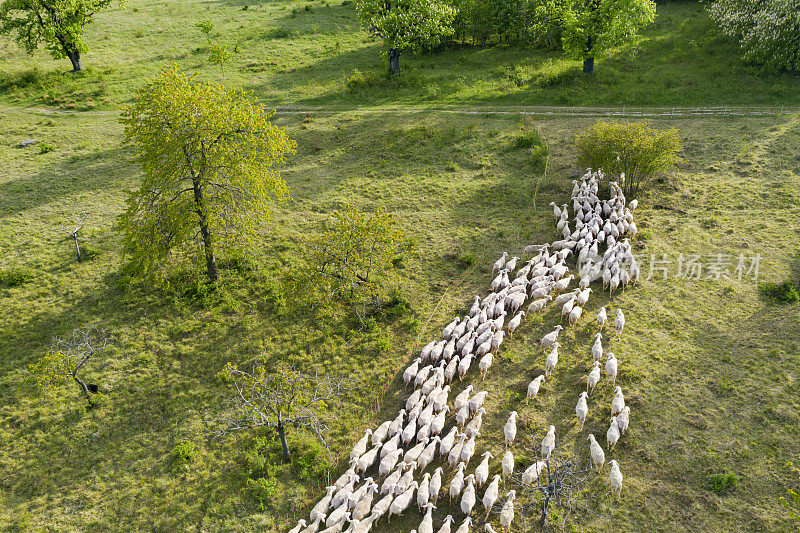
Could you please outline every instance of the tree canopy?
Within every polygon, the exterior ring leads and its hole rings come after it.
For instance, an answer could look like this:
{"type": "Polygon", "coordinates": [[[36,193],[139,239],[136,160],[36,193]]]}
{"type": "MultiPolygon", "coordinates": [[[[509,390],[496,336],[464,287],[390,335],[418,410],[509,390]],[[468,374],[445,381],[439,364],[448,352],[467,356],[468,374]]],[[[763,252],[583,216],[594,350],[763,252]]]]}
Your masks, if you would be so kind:
{"type": "Polygon", "coordinates": [[[392,73],[399,74],[399,56],[402,51],[415,51],[434,46],[453,33],[453,21],[457,11],[447,3],[440,0],[357,0],[357,8],[362,22],[370,33],[382,40],[388,54],[389,66],[392,73]]]}
{"type": "Polygon", "coordinates": [[[157,273],[171,253],[177,250],[195,251],[197,257],[204,257],[207,276],[212,282],[218,278],[215,249],[218,244],[247,251],[262,224],[268,217],[270,204],[287,196],[287,185],[273,165],[286,161],[284,156],[295,151],[296,142],[289,139],[285,131],[269,122],[272,115],[246,93],[215,84],[199,83],[171,67],[164,70],[135,94],[132,104],[125,106],[120,120],[124,124],[126,141],[134,144],[144,172],[140,189],[129,196],[127,210],[120,218],[120,226],[124,234],[124,246],[134,273],[145,275],[157,273]]]}
{"type": "Polygon", "coordinates": [[[619,45],[634,38],[640,29],[655,21],[656,3],[652,0],[543,0],[536,10],[538,20],[560,19],[562,31],[562,45],[566,53],[573,57],[584,61],[584,73],[592,73],[594,66],[594,60],[598,53],[619,45]]]}
{"type": "Polygon", "coordinates": [[[752,0],[717,0],[708,6],[711,17],[718,23],[725,34],[738,39],[744,51],[744,57],[774,70],[800,70],[800,0],[764,0],[756,2],[752,0]]]}
{"type": "Polygon", "coordinates": [[[69,58],[75,71],[82,71],[81,54],[88,49],[83,37],[85,27],[95,13],[109,6],[115,0],[4,0],[0,6],[0,34],[16,33],[16,41],[30,53],[36,49],[40,42],[44,42],[46,47],[55,59],[69,58]]]}

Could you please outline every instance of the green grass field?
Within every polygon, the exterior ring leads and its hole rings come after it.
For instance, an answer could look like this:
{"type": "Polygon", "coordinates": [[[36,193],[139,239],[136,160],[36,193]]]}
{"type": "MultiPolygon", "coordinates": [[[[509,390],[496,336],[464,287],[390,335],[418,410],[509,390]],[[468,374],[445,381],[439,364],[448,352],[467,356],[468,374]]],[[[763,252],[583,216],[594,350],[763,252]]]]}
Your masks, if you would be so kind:
{"type": "MultiPolygon", "coordinates": [[[[243,363],[262,353],[351,379],[349,390],[331,414],[330,439],[333,454],[343,459],[364,430],[394,416],[406,398],[399,375],[418,350],[476,295],[488,291],[492,263],[501,252],[556,239],[549,201],[567,202],[576,156],[571,141],[593,118],[524,119],[515,115],[373,112],[382,105],[798,105],[797,76],[761,76],[736,62],[735,47],[716,36],[701,9],[688,3],[661,7],[658,21],[633,48],[603,59],[592,81],[568,73],[576,64],[531,49],[466,47],[402,60],[405,71],[400,82],[385,82],[376,44],[358,29],[353,6],[274,2],[253,3],[245,12],[240,1],[162,3],[130,1],[127,9],[104,12],[90,29],[89,72],[75,79],[41,52],[30,59],[5,40],[0,45],[0,271],[25,267],[33,278],[20,286],[0,286],[0,531],[286,531],[323,493],[325,463],[284,465],[275,460],[274,441],[258,433],[211,441],[209,424],[229,389],[214,378],[227,362],[243,363]],[[145,78],[172,61],[198,76],[252,89],[268,105],[364,106],[333,113],[276,115],[275,121],[298,140],[298,153],[282,168],[292,199],[276,207],[274,224],[264,228],[261,270],[223,269],[223,287],[211,296],[198,295],[186,280],[162,289],[126,286],[120,276],[120,238],[113,225],[124,207],[125,191],[137,187],[141,172],[123,141],[114,103],[126,100],[145,78]],[[395,306],[365,329],[339,310],[320,309],[297,289],[295,272],[304,254],[298,239],[344,203],[386,206],[418,249],[396,266],[394,288],[411,309],[395,306]],[[103,394],[99,407],[86,410],[72,383],[43,400],[25,382],[25,367],[47,351],[52,337],[97,319],[115,331],[107,360],[86,372],[103,394]],[[239,52],[225,69],[208,64],[195,20],[214,19],[218,38],[239,52]],[[79,265],[58,224],[86,212],[85,243],[100,253],[79,265]],[[519,136],[536,131],[547,142],[548,161],[514,145],[519,136]],[[268,471],[260,502],[246,479],[268,471]],[[194,447],[192,461],[184,465],[172,450],[182,442],[194,447]],[[347,88],[355,67],[365,75],[363,87],[347,88]],[[457,260],[468,253],[476,259],[471,266],[457,260]],[[40,144],[18,148],[29,137],[40,144]],[[555,83],[537,83],[551,73],[555,83]]],[[[591,480],[584,509],[556,529],[583,531],[789,531],[793,525],[777,499],[797,483],[785,463],[800,461],[800,309],[766,299],[752,280],[691,280],[654,279],[615,295],[609,305],[623,308],[629,320],[621,340],[610,342],[621,363],[619,381],[632,408],[631,428],[614,452],[626,478],[621,500],[610,495],[605,475],[591,480]],[[739,484],[726,495],[711,491],[710,475],[736,473],[739,484]]],[[[679,128],[685,163],[639,195],[637,253],[650,254],[761,254],[760,280],[800,282],[800,117],[658,119],[654,126],[679,128]]],[[[575,399],[584,386],[593,327],[588,317],[565,333],[559,366],[534,403],[524,405],[525,386],[545,357],[534,345],[560,318],[552,308],[539,320],[527,320],[502,349],[485,383],[475,373],[454,387],[455,394],[468,382],[490,391],[479,450],[503,455],[502,427],[511,408],[520,411],[520,440],[554,425],[566,445],[585,458],[574,415],[575,399]]],[[[411,531],[420,521],[413,511],[379,531],[411,531]]],[[[593,408],[586,427],[599,438],[608,426],[605,415],[593,408]]],[[[298,451],[314,457],[313,439],[295,432],[289,438],[298,451]]],[[[603,380],[589,402],[611,403],[611,385],[603,380]]],[[[461,515],[444,497],[434,516],[461,515]]],[[[587,316],[610,300],[601,293],[587,305],[587,316]]],[[[336,478],[345,461],[331,468],[336,478]]]]}

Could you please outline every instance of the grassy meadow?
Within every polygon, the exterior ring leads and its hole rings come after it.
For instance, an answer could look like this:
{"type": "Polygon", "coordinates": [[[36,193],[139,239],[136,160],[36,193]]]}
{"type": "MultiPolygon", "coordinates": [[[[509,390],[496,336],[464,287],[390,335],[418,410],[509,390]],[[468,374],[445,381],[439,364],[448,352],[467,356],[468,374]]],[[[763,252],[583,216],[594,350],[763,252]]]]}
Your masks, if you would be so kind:
{"type": "MultiPolygon", "coordinates": [[[[700,7],[690,3],[659,6],[659,18],[638,42],[599,61],[594,79],[577,76],[578,65],[554,53],[510,47],[461,47],[401,59],[402,78],[387,82],[376,44],[358,26],[353,5],[275,1],[131,2],[98,15],[89,32],[88,71],[75,77],[41,51],[29,58],[7,39],[0,44],[0,270],[25,269],[32,278],[18,286],[0,282],[0,531],[285,531],[306,514],[324,491],[328,472],[338,478],[352,445],[366,430],[395,415],[406,399],[400,375],[417,351],[490,286],[492,262],[501,254],[557,238],[549,201],[567,202],[576,168],[572,140],[593,118],[524,118],[517,115],[379,112],[383,106],[496,105],[799,105],[798,76],[762,74],[738,63],[735,45],[718,36],[700,7]],[[120,236],[114,227],[129,190],[137,188],[142,172],[123,141],[116,106],[166,63],[209,79],[252,90],[267,105],[339,108],[326,114],[280,113],[273,119],[298,141],[298,151],[282,169],[292,198],[276,206],[255,271],[223,261],[221,288],[211,294],[187,275],[160,289],[127,284],[121,273],[120,236]],[[416,249],[396,262],[384,311],[363,325],[341,310],[317,306],[296,274],[305,261],[301,239],[346,202],[365,209],[385,205],[416,249]],[[296,462],[282,465],[273,434],[257,432],[212,440],[213,419],[231,388],[216,378],[227,362],[245,363],[262,353],[349,380],[340,404],[329,412],[332,463],[307,434],[290,432],[296,462]],[[106,357],[85,375],[100,388],[99,406],[87,410],[73,383],[60,387],[57,395],[41,399],[26,381],[26,367],[47,351],[52,337],[98,320],[115,332],[106,357]],[[79,264],[59,225],[79,213],[87,214],[82,240],[96,256],[79,264]],[[225,66],[208,64],[205,39],[193,22],[214,19],[214,39],[238,50],[225,66]],[[25,138],[39,143],[21,149],[25,138]]],[[[595,311],[603,305],[624,309],[628,322],[622,339],[607,342],[621,362],[618,379],[632,408],[631,427],[613,453],[626,479],[620,500],[609,494],[607,472],[591,480],[581,509],[553,526],[558,531],[790,531],[793,525],[777,499],[797,483],[785,463],[800,462],[800,309],[764,298],[753,279],[690,280],[654,278],[614,295],[594,294],[580,323],[564,332],[559,367],[530,406],[524,403],[526,385],[545,360],[536,342],[560,320],[556,309],[526,320],[502,348],[485,382],[476,372],[454,386],[451,398],[470,383],[490,391],[476,456],[488,450],[503,456],[503,425],[511,409],[520,411],[517,462],[525,463],[524,441],[554,424],[563,447],[586,459],[585,434],[604,435],[613,388],[604,378],[591,398],[586,430],[579,435],[573,408],[588,373],[595,311]],[[713,475],[735,473],[739,482],[728,492],[712,490],[713,475]]],[[[676,171],[640,193],[634,250],[641,255],[760,254],[760,280],[800,282],[800,116],[657,119],[655,127],[680,129],[684,161],[676,171]]],[[[415,528],[422,516],[410,511],[379,531],[402,532],[415,528]]],[[[462,516],[444,497],[435,513],[435,525],[447,514],[462,516]]],[[[530,531],[519,519],[514,531],[530,531]]]]}

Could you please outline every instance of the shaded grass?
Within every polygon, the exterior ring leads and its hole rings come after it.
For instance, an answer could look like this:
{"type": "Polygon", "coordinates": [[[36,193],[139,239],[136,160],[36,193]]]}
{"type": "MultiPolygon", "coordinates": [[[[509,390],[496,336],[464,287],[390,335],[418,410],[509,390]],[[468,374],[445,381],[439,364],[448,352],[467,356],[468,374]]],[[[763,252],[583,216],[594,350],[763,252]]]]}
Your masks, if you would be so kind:
{"type": "MultiPolygon", "coordinates": [[[[553,119],[534,124],[503,116],[341,114],[326,116],[276,118],[298,141],[298,153],[284,170],[293,200],[276,207],[276,225],[266,229],[261,271],[223,269],[224,288],[207,299],[181,290],[146,290],[119,283],[119,236],[110,228],[123,208],[124,189],[135,187],[140,172],[119,144],[121,133],[113,115],[53,115],[5,109],[4,144],[0,145],[1,268],[31,268],[36,277],[21,286],[0,288],[0,487],[0,523],[65,530],[276,530],[306,513],[326,482],[316,474],[300,479],[292,469],[275,471],[274,498],[261,506],[253,496],[242,455],[259,435],[244,435],[221,442],[207,440],[208,425],[226,391],[213,377],[227,361],[244,362],[262,352],[340,376],[354,376],[342,407],[330,413],[333,454],[344,456],[363,430],[395,414],[405,397],[398,375],[414,352],[489,285],[491,262],[504,250],[519,252],[526,244],[553,240],[555,232],[548,201],[568,198],[575,155],[570,145],[573,134],[592,122],[587,119],[553,119]],[[296,239],[344,202],[385,205],[418,245],[420,256],[407,258],[397,268],[397,291],[410,306],[399,320],[380,318],[366,331],[342,314],[311,307],[294,289],[292,273],[303,258],[296,239]],[[43,401],[22,385],[25,365],[44,353],[51,337],[97,319],[116,330],[109,361],[86,376],[99,385],[106,401],[91,411],[80,409],[76,391],[65,386],[60,397],[43,401]],[[77,211],[89,213],[84,241],[101,252],[94,261],[78,264],[53,228],[77,211]],[[547,177],[526,148],[510,149],[531,131],[539,131],[550,149],[547,177]],[[47,140],[60,148],[46,155],[15,147],[21,137],[47,140]],[[189,441],[194,451],[191,462],[177,468],[174,449],[189,441]]],[[[619,378],[632,409],[631,428],[611,457],[618,459],[627,478],[621,502],[608,495],[605,477],[593,479],[589,511],[571,519],[587,530],[726,530],[742,526],[758,532],[783,529],[785,516],[776,499],[784,493],[785,462],[798,458],[798,314],[796,308],[767,304],[751,280],[694,281],[652,280],[616,296],[609,305],[626,310],[626,335],[606,343],[620,358],[619,378]],[[725,470],[739,477],[737,489],[721,497],[709,490],[708,479],[725,470]]],[[[660,120],[658,126],[680,128],[686,161],[674,175],[641,194],[636,224],[650,236],[635,243],[640,254],[760,252],[764,277],[789,279],[797,256],[796,238],[785,228],[800,226],[798,203],[800,122],[796,119],[660,120]],[[656,202],[681,209],[686,215],[651,208],[656,202]]],[[[510,408],[521,412],[517,461],[524,461],[522,441],[555,423],[558,439],[580,456],[585,456],[585,433],[604,434],[613,387],[604,380],[590,398],[586,432],[578,436],[573,407],[590,365],[591,315],[609,299],[603,293],[591,299],[584,320],[565,334],[559,367],[533,403],[519,405],[528,382],[541,368],[545,356],[532,347],[559,319],[552,309],[539,320],[527,319],[502,349],[486,382],[474,376],[454,386],[454,395],[468,382],[490,391],[479,451],[502,452],[502,428],[510,408]]],[[[419,519],[412,515],[381,530],[409,531],[419,519]]],[[[443,500],[436,517],[459,513],[443,500]]]]}

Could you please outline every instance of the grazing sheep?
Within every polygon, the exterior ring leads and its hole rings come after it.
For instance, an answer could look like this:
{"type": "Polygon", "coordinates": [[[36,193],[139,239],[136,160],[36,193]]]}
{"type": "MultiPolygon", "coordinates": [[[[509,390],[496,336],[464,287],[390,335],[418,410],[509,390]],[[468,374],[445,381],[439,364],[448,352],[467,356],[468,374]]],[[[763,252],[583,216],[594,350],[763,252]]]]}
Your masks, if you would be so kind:
{"type": "Polygon", "coordinates": [[[429,439],[426,438],[420,442],[413,447],[406,451],[404,455],[404,460],[407,462],[416,462],[422,452],[429,443],[429,439]]]}
{"type": "Polygon", "coordinates": [[[566,271],[566,266],[564,266],[563,269],[557,269],[557,267],[553,267],[554,273],[554,277],[557,281],[552,288],[553,292],[562,292],[569,286],[570,282],[574,280],[574,275],[570,275],[566,277],[561,277],[566,271]],[[561,276],[556,274],[561,273],[561,276]]]}
{"type": "Polygon", "coordinates": [[[414,472],[418,465],[414,462],[406,463],[407,465],[407,470],[399,480],[395,488],[394,492],[396,496],[405,492],[414,480],[414,472]]]}
{"type": "Polygon", "coordinates": [[[367,429],[364,435],[354,446],[350,454],[350,460],[358,459],[362,455],[365,453],[372,431],[371,429],[367,429]]]}
{"type": "Polygon", "coordinates": [[[465,434],[462,434],[459,443],[455,444],[450,451],[448,455],[448,462],[451,467],[455,468],[458,463],[460,462],[461,452],[463,448],[467,441],[467,438],[465,434]]]}
{"type": "Polygon", "coordinates": [[[316,533],[319,531],[320,525],[323,519],[324,519],[324,515],[323,517],[318,518],[311,524],[300,532],[301,533],[316,533]]]}
{"type": "Polygon", "coordinates": [[[388,454],[380,460],[379,469],[379,475],[382,477],[387,475],[393,471],[403,453],[404,453],[402,449],[398,449],[388,454]]]}
{"type": "Polygon", "coordinates": [[[485,400],[488,394],[488,391],[480,391],[473,396],[468,403],[469,411],[473,413],[477,411],[481,407],[482,407],[485,400]]]}
{"type": "Polygon", "coordinates": [[[465,355],[463,359],[459,362],[458,367],[458,371],[459,379],[463,379],[467,373],[471,365],[471,363],[474,357],[472,353],[470,353],[465,355]]]}
{"type": "Polygon", "coordinates": [[[469,419],[470,413],[468,404],[459,409],[456,413],[456,422],[458,425],[462,430],[469,419]]]}
{"type": "Polygon", "coordinates": [[[615,328],[618,333],[618,337],[622,337],[621,336],[625,323],[625,318],[622,310],[618,308],[614,323],[615,328]]]}
{"type": "Polygon", "coordinates": [[[541,450],[542,456],[549,459],[550,456],[554,450],[555,446],[555,427],[552,425],[550,425],[547,433],[543,440],[542,439],[541,450]]]}
{"type": "Polygon", "coordinates": [[[460,504],[460,507],[463,513],[469,517],[476,502],[475,479],[475,475],[471,474],[465,478],[466,485],[464,489],[460,504]]]}
{"type": "Polygon", "coordinates": [[[291,529],[288,533],[298,533],[302,530],[301,529],[306,527],[307,523],[305,519],[300,519],[295,527],[291,529]]]}
{"type": "Polygon", "coordinates": [[[418,533],[433,533],[433,525],[432,510],[436,508],[432,503],[426,503],[425,507],[427,511],[418,529],[418,533]]]}
{"type": "Polygon", "coordinates": [[[592,288],[587,288],[583,290],[577,295],[577,304],[580,306],[584,306],[588,300],[591,292],[592,292],[592,288]]]}
{"type": "Polygon", "coordinates": [[[454,410],[457,411],[464,405],[467,405],[469,402],[470,395],[473,390],[473,385],[468,385],[464,390],[455,397],[454,402],[454,410]]]}
{"type": "Polygon", "coordinates": [[[526,405],[530,399],[536,398],[540,389],[541,385],[545,378],[545,374],[543,374],[533,379],[529,384],[527,388],[526,401],[526,405]]]}
{"type": "Polygon", "coordinates": [[[604,464],[605,460],[605,454],[602,448],[598,443],[592,433],[587,438],[590,448],[591,468],[602,468],[604,464]]]}
{"type": "Polygon", "coordinates": [[[512,411],[504,427],[504,431],[505,443],[507,447],[513,445],[516,436],[517,430],[517,426],[516,421],[518,415],[516,411],[512,411]]]}
{"type": "Polygon", "coordinates": [[[480,359],[479,364],[479,369],[483,380],[485,380],[487,374],[493,362],[493,355],[490,351],[480,359]]]}
{"type": "Polygon", "coordinates": [[[314,506],[310,514],[310,519],[312,522],[316,521],[320,517],[324,518],[332,498],[334,492],[338,489],[333,485],[326,488],[326,495],[314,506]]]}
{"type": "Polygon", "coordinates": [[[495,475],[486,490],[482,499],[482,503],[486,512],[486,518],[487,520],[493,506],[497,500],[499,491],[499,481],[501,477],[500,475],[495,475]]]}
{"type": "Polygon", "coordinates": [[[598,361],[594,361],[592,370],[590,372],[587,378],[587,386],[586,388],[587,392],[592,392],[599,381],[601,376],[600,371],[600,364],[598,361]]]}
{"type": "Polygon", "coordinates": [[[527,309],[528,313],[532,313],[539,312],[544,309],[548,302],[552,300],[552,297],[548,295],[542,298],[535,300],[529,305],[527,309]]]}
{"type": "Polygon", "coordinates": [[[598,313],[597,316],[596,320],[601,330],[604,326],[607,320],[607,312],[605,307],[601,307],[601,308],[598,313]]]}
{"type": "Polygon", "coordinates": [[[556,342],[552,343],[553,349],[548,355],[546,359],[545,366],[545,375],[549,378],[558,362],[558,348],[560,347],[560,343],[556,342]]]}
{"type": "Polygon", "coordinates": [[[485,409],[480,407],[473,418],[467,425],[464,431],[468,438],[471,437],[480,431],[482,424],[482,416],[486,413],[485,409]]]}
{"type": "Polygon", "coordinates": [[[501,464],[504,484],[506,478],[513,473],[515,464],[515,460],[512,451],[508,450],[504,455],[502,459],[501,464]]]}
{"type": "Polygon", "coordinates": [[[629,422],[630,410],[629,406],[626,405],[622,410],[617,416],[617,422],[619,430],[621,435],[625,433],[625,432],[629,426],[629,422]]]}
{"type": "Polygon", "coordinates": [[[475,441],[476,437],[480,435],[480,433],[474,433],[467,441],[461,449],[460,458],[461,461],[467,464],[469,463],[475,451],[475,441]]]}
{"type": "Polygon", "coordinates": [[[553,331],[545,335],[541,341],[540,346],[544,351],[557,341],[560,331],[564,328],[560,325],[556,325],[553,331]]]}
{"type": "Polygon", "coordinates": [[[617,360],[615,356],[612,352],[608,352],[607,357],[605,368],[607,376],[612,379],[612,385],[615,384],[615,379],[617,375],[618,368],[618,364],[617,360]]]}
{"type": "Polygon", "coordinates": [[[507,260],[503,268],[505,268],[509,273],[514,272],[519,257],[514,256],[507,260]]]}
{"type": "Polygon", "coordinates": [[[612,450],[620,438],[620,434],[617,422],[617,418],[614,416],[611,417],[609,430],[608,428],[607,433],[607,445],[610,451],[612,450]]]}
{"type": "Polygon", "coordinates": [[[574,297],[566,301],[562,307],[561,313],[561,317],[562,321],[565,316],[569,316],[573,309],[574,308],[576,299],[574,297]]]}
{"type": "Polygon", "coordinates": [[[611,460],[609,464],[610,464],[610,471],[609,478],[612,488],[612,492],[616,492],[618,497],[622,496],[621,495],[621,491],[622,487],[623,477],[618,464],[616,460],[611,460]]]}
{"type": "MultiPolygon", "coordinates": [[[[456,316],[442,331],[442,335],[444,339],[450,339],[453,332],[460,322],[460,317],[456,316]]],[[[470,316],[473,317],[472,313],[470,316]]],[[[477,304],[477,299],[476,302],[477,304]]]]}
{"type": "Polygon", "coordinates": [[[417,495],[416,499],[418,507],[421,512],[429,502],[430,496],[430,481],[431,473],[425,473],[422,479],[419,484],[417,491],[417,495]]]}
{"type": "Polygon", "coordinates": [[[437,533],[451,533],[451,525],[454,521],[454,519],[451,515],[447,515],[444,520],[444,522],[442,526],[438,531],[437,533]]]}
{"type": "Polygon", "coordinates": [[[482,454],[483,459],[476,469],[475,472],[475,477],[478,487],[480,487],[488,480],[489,472],[489,459],[495,457],[488,451],[482,454]]]}
{"type": "Polygon", "coordinates": [[[419,365],[422,361],[422,358],[418,357],[414,361],[408,368],[406,368],[403,374],[403,379],[406,387],[411,381],[415,379],[418,371],[419,365]]]}
{"type": "Polygon", "coordinates": [[[580,290],[576,289],[575,290],[559,295],[555,300],[555,305],[562,305],[568,301],[574,299],[577,295],[580,290]]]}
{"type": "Polygon", "coordinates": [[[448,455],[451,450],[458,435],[458,428],[452,427],[450,431],[446,436],[442,438],[439,444],[439,453],[441,457],[448,455]]]}
{"type": "Polygon", "coordinates": [[[413,499],[414,493],[419,484],[414,480],[407,489],[401,494],[396,497],[391,503],[388,515],[388,520],[390,520],[392,515],[400,515],[407,509],[413,499]]]}
{"type": "Polygon", "coordinates": [[[584,390],[580,395],[575,409],[577,417],[580,421],[580,427],[579,432],[582,431],[588,411],[588,406],[587,401],[588,393],[584,390]]]}
{"type": "Polygon", "coordinates": [[[374,495],[377,491],[377,485],[373,482],[369,484],[369,485],[364,495],[360,499],[353,509],[352,514],[352,518],[355,520],[361,521],[365,519],[369,516],[374,495]]]}
{"type": "Polygon", "coordinates": [[[615,395],[612,401],[612,417],[622,412],[625,406],[625,400],[624,395],[620,386],[616,386],[614,392],[615,395]]]}
{"type": "Polygon", "coordinates": [[[572,310],[569,315],[569,317],[568,322],[570,326],[573,326],[580,319],[582,312],[582,308],[577,306],[572,309],[572,310]]]}
{"type": "Polygon", "coordinates": [[[537,481],[540,474],[543,470],[547,468],[547,462],[539,460],[535,462],[526,469],[523,473],[522,477],[522,481],[523,485],[528,486],[532,485],[533,483],[537,481]]]}
{"type": "Polygon", "coordinates": [[[477,347],[476,354],[477,357],[481,357],[485,355],[491,351],[492,347],[492,341],[493,335],[490,335],[488,339],[477,347]]]}
{"type": "Polygon", "coordinates": [[[470,528],[472,524],[472,518],[468,515],[463,522],[455,532],[456,533],[469,533],[470,528]]]}
{"type": "Polygon", "coordinates": [[[507,252],[503,252],[502,256],[494,263],[493,268],[493,273],[501,270],[505,267],[506,261],[508,257],[508,253],[507,252]]]}
{"type": "Polygon", "coordinates": [[[450,501],[459,496],[463,490],[464,484],[464,471],[466,467],[466,463],[460,463],[458,467],[455,475],[451,481],[449,488],[450,501]]]}
{"type": "Polygon", "coordinates": [[[513,333],[519,326],[523,317],[524,317],[525,313],[524,311],[521,311],[515,315],[509,322],[507,326],[507,331],[508,329],[509,336],[513,337],[513,333]]]}
{"type": "Polygon", "coordinates": [[[391,421],[387,420],[380,425],[373,433],[371,437],[371,443],[374,445],[383,443],[386,439],[391,421]]]}
{"type": "MultiPolygon", "coordinates": [[[[346,519],[345,514],[349,515],[348,510],[348,502],[347,500],[327,515],[325,522],[326,527],[330,528],[335,524],[339,523],[346,519]]],[[[349,494],[348,497],[349,500],[349,494]]]]}
{"type": "Polygon", "coordinates": [[[592,349],[592,356],[594,361],[598,361],[602,358],[603,352],[602,341],[602,337],[601,333],[597,333],[596,338],[593,344],[592,349]]]}
{"type": "Polygon", "coordinates": [[[430,496],[434,503],[438,505],[438,501],[439,493],[441,489],[442,485],[442,474],[443,472],[442,467],[437,467],[431,476],[429,484],[429,488],[430,496]]]}
{"type": "Polygon", "coordinates": [[[507,493],[507,498],[500,512],[500,520],[502,528],[503,528],[510,532],[512,523],[514,518],[514,502],[516,493],[513,489],[507,493]]]}

